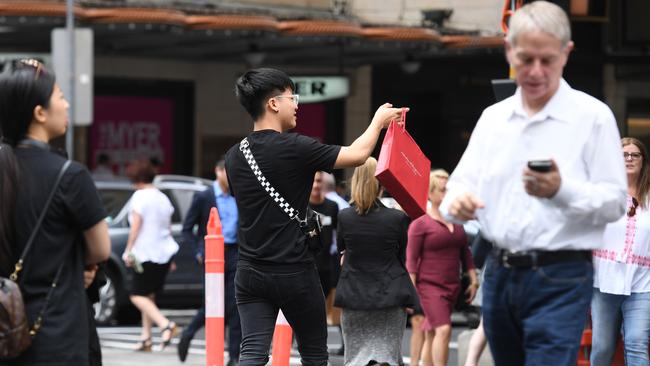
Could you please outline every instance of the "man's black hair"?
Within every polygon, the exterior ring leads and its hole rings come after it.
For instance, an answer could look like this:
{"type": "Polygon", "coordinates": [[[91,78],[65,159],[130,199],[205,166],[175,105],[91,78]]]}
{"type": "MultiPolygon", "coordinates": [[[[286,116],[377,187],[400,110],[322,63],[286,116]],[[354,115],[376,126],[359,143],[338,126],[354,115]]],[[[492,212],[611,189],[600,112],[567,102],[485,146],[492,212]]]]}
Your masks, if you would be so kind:
{"type": "Polygon", "coordinates": [[[255,122],[265,113],[265,104],[268,99],[274,96],[282,93],[287,89],[295,90],[295,84],[287,74],[281,70],[270,68],[259,68],[248,71],[237,80],[236,84],[235,93],[240,103],[250,115],[255,122]]]}

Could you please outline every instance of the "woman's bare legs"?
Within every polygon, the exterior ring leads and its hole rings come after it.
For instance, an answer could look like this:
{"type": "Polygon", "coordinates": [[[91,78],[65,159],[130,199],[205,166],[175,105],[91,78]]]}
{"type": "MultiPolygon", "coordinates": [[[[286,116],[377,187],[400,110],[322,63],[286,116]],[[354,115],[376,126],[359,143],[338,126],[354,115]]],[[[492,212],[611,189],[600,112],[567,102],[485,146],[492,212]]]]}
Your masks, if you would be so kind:
{"type": "Polygon", "coordinates": [[[424,316],[420,314],[411,316],[411,327],[412,333],[410,341],[410,348],[411,366],[418,366],[420,360],[425,339],[424,332],[421,328],[424,316]]]}
{"type": "Polygon", "coordinates": [[[450,324],[446,324],[435,328],[433,340],[432,345],[432,354],[433,362],[434,366],[446,366],[448,361],[449,344],[451,337],[451,331],[452,329],[450,324]]]}
{"type": "Polygon", "coordinates": [[[422,360],[423,366],[433,366],[433,349],[432,345],[435,333],[432,329],[431,331],[425,331],[425,339],[423,348],[422,353],[422,360]]]}
{"type": "Polygon", "coordinates": [[[151,335],[151,325],[154,323],[163,331],[163,337],[171,338],[174,332],[167,327],[171,324],[170,320],[163,315],[158,308],[155,302],[155,294],[151,294],[146,296],[138,295],[131,295],[130,298],[131,302],[139,309],[142,315],[142,322],[143,328],[141,334],[143,339],[148,339],[151,335]],[[164,333],[171,331],[171,334],[165,335],[164,333]]]}
{"type": "Polygon", "coordinates": [[[152,326],[152,322],[151,318],[144,313],[141,312],[142,323],[141,338],[143,340],[147,340],[151,338],[152,336],[151,330],[152,326]]]}
{"type": "Polygon", "coordinates": [[[487,341],[484,331],[483,326],[483,319],[481,318],[479,325],[472,335],[469,343],[468,350],[467,358],[464,366],[477,366],[479,362],[480,357],[485,348],[487,341]]]}
{"type": "Polygon", "coordinates": [[[156,324],[161,329],[167,326],[169,320],[162,314],[158,308],[155,303],[155,298],[153,294],[147,296],[137,295],[131,295],[130,298],[131,301],[142,314],[147,316],[149,320],[156,324]]]}

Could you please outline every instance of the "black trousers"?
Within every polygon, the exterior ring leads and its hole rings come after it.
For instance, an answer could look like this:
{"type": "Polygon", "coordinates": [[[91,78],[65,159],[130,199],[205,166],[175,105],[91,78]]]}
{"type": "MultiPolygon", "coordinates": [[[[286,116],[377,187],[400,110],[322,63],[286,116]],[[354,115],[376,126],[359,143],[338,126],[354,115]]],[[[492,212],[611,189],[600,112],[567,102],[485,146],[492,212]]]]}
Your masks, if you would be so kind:
{"type": "MultiPolygon", "coordinates": [[[[238,249],[236,245],[225,247],[224,255],[225,267],[224,275],[225,295],[224,301],[225,311],[225,324],[228,330],[228,338],[227,347],[230,359],[238,360],[240,354],[241,332],[240,319],[235,300],[234,282],[238,257],[238,249]]],[[[185,329],[182,336],[192,339],[197,331],[205,325],[205,306],[202,306],[185,329]]]]}
{"type": "Polygon", "coordinates": [[[235,280],[235,288],[242,329],[242,345],[240,359],[240,366],[254,366],[265,365],[269,359],[269,350],[272,340],[276,319],[280,308],[293,329],[303,365],[326,366],[328,359],[325,302],[317,270],[314,264],[305,265],[298,269],[289,270],[284,273],[272,272],[267,269],[263,270],[240,263],[235,280]]]}
{"type": "Polygon", "coordinates": [[[102,366],[102,357],[100,341],[98,335],[95,321],[94,317],[95,313],[93,306],[90,299],[88,299],[88,318],[89,336],[88,340],[89,344],[89,366],[102,366]]]}

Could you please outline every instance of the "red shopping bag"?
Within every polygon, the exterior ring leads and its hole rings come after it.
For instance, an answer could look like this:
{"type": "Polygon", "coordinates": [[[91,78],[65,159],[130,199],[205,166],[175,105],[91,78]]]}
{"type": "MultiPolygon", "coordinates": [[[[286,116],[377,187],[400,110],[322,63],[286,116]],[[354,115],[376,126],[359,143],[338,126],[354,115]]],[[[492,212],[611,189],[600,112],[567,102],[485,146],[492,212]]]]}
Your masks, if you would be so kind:
{"type": "Polygon", "coordinates": [[[403,109],[401,120],[391,122],[383,141],[375,174],[379,181],[395,199],[411,218],[415,219],[425,214],[428,195],[430,162],[405,128],[406,109],[403,109]]]}

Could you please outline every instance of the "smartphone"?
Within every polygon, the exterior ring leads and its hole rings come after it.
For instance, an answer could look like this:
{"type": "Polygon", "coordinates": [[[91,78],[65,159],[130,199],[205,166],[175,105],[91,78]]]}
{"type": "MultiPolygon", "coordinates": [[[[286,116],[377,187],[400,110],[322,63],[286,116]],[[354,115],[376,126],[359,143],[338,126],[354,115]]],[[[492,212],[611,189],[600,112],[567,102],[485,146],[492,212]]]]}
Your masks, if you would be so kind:
{"type": "Polygon", "coordinates": [[[552,164],[551,160],[529,160],[527,164],[529,169],[533,170],[533,171],[545,173],[545,172],[549,172],[551,169],[552,164]]]}

